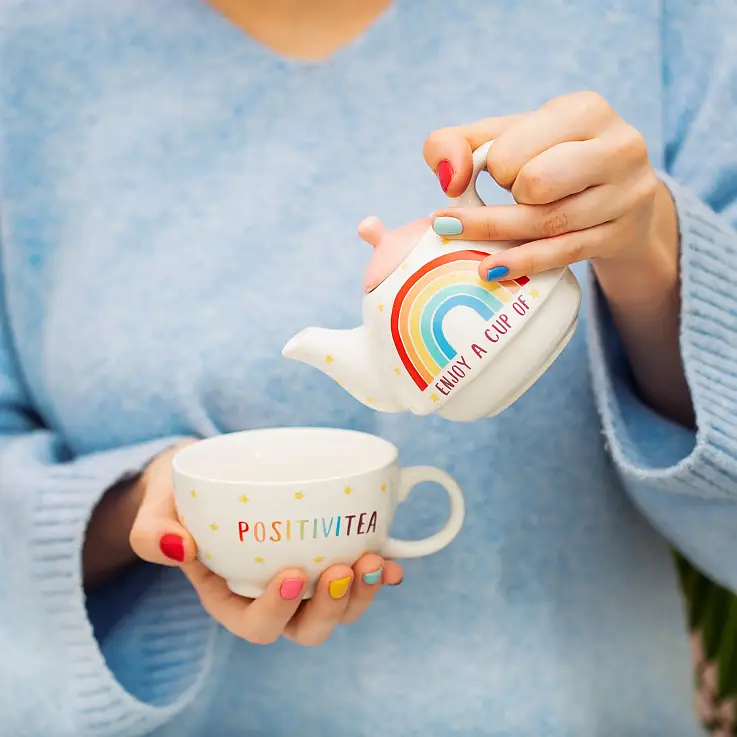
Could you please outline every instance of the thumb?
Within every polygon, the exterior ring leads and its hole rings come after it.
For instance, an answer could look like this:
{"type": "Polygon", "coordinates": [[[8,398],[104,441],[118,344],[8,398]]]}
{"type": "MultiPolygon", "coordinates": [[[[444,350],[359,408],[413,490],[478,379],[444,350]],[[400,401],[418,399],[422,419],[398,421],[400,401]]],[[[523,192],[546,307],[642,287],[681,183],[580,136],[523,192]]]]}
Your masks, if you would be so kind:
{"type": "Polygon", "coordinates": [[[193,538],[180,522],[175,508],[171,461],[176,449],[172,449],[153,461],[144,474],[140,482],[142,486],[142,500],[130,534],[130,544],[134,552],[145,561],[163,565],[176,566],[194,561],[196,554],[196,545],[193,538]]]}

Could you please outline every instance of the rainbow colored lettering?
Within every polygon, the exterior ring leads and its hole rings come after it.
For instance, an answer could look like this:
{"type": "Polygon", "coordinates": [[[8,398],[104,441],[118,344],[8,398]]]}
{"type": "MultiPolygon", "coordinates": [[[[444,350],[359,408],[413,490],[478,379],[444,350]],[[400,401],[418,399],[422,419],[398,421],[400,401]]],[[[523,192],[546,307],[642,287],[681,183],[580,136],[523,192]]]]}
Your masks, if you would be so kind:
{"type": "Polygon", "coordinates": [[[475,310],[487,323],[519,289],[530,281],[526,276],[513,281],[485,282],[478,277],[478,263],[490,254],[481,251],[464,250],[445,254],[426,263],[405,282],[394,300],[391,317],[391,329],[394,343],[404,367],[420,390],[424,391],[458,353],[443,335],[443,319],[454,307],[465,306],[475,310]]]}

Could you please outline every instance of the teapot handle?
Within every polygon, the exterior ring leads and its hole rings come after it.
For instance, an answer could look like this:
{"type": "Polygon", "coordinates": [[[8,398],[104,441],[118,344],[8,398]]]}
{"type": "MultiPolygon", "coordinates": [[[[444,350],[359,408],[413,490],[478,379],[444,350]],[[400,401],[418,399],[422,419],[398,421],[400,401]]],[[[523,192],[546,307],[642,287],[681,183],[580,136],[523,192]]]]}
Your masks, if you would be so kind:
{"type": "Polygon", "coordinates": [[[486,169],[486,163],[487,155],[493,141],[489,141],[475,150],[473,154],[473,172],[469,184],[463,193],[456,198],[451,198],[451,203],[448,207],[455,208],[482,206],[486,204],[479,195],[476,186],[479,174],[486,169]]]}

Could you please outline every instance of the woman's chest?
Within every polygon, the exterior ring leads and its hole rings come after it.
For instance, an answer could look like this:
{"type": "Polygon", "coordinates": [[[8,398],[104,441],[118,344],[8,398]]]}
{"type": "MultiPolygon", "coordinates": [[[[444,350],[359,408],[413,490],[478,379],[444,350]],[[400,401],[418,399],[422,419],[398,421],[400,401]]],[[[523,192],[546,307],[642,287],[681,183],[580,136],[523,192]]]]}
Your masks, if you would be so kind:
{"type": "MultiPolygon", "coordinates": [[[[329,64],[315,67],[283,64],[226,33],[219,45],[193,27],[174,45],[165,33],[160,48],[125,43],[125,22],[115,63],[76,60],[78,77],[44,73],[41,62],[25,66],[25,81],[36,83],[9,129],[6,210],[8,301],[16,323],[20,360],[46,420],[60,427],[79,451],[165,432],[211,432],[270,424],[317,422],[366,426],[371,415],[319,373],[281,358],[280,350],[289,337],[307,324],[348,328],[359,321],[362,272],[369,254],[354,230],[366,214],[377,213],[391,227],[425,214],[444,203],[437,182],[421,158],[422,141],[433,128],[532,108],[562,92],[588,87],[599,90],[643,126],[658,151],[658,93],[627,84],[627,58],[620,52],[604,53],[607,30],[584,37],[571,26],[557,23],[555,35],[526,12],[468,2],[430,17],[404,5],[329,64]],[[63,97],[56,94],[60,76],[66,80],[63,97]]],[[[486,183],[482,192],[490,203],[509,200],[486,183]]],[[[558,370],[586,371],[581,356],[576,362],[561,360],[558,370]]],[[[611,16],[622,24],[633,21],[624,4],[611,16]]],[[[90,60],[95,58],[97,35],[89,43],[90,60]]],[[[129,20],[131,34],[142,22],[129,20]]]]}

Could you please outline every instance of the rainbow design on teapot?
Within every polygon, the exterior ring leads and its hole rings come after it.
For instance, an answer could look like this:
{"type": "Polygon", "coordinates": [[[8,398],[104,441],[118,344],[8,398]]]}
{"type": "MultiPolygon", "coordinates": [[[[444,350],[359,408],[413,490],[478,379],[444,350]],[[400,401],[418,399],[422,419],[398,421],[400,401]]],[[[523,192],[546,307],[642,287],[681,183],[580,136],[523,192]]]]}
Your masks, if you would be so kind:
{"type": "Polygon", "coordinates": [[[443,330],[443,320],[454,307],[464,306],[472,309],[487,322],[493,318],[522,286],[530,282],[527,277],[501,282],[484,282],[478,275],[479,262],[488,257],[489,253],[473,250],[462,250],[442,255],[426,263],[406,281],[395,297],[391,315],[391,332],[396,349],[406,370],[421,391],[425,390],[458,353],[448,341],[443,330]]]}

